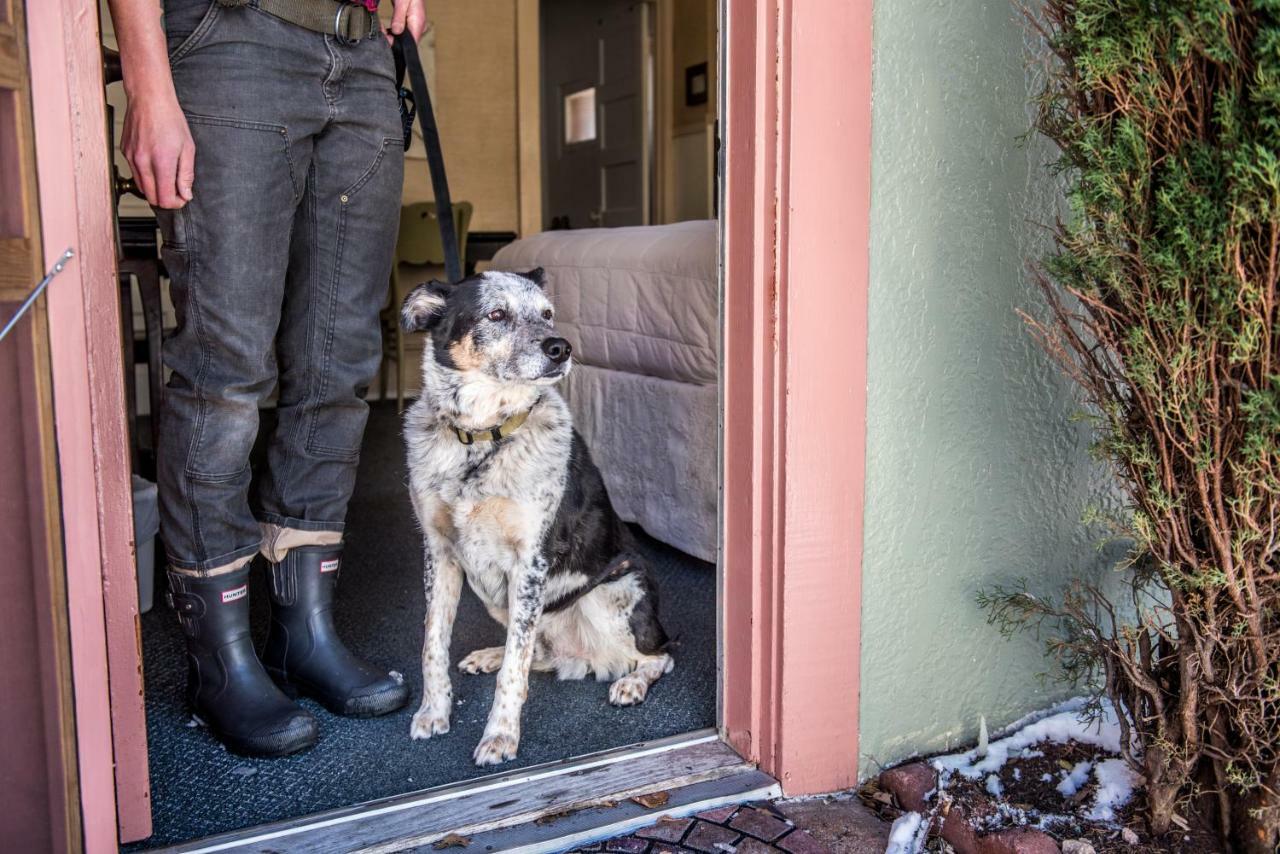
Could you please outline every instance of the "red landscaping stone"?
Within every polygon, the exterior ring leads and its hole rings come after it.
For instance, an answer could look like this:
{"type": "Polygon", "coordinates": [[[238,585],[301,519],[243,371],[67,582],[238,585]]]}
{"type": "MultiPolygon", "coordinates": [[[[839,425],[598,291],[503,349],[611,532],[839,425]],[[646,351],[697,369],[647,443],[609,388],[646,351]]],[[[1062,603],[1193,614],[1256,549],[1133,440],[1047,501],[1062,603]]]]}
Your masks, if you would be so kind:
{"type": "Polygon", "coordinates": [[[979,839],[977,833],[969,822],[963,804],[953,803],[942,825],[941,835],[955,850],[959,854],[976,854],[979,850],[979,839]]]}
{"type": "Polygon", "coordinates": [[[976,854],[1059,854],[1060,849],[1056,841],[1043,832],[1028,828],[1021,828],[1001,831],[979,838],[976,854]]]}
{"type": "Polygon", "coordinates": [[[718,824],[723,824],[729,820],[738,809],[738,805],[730,805],[698,813],[695,817],[718,824]]]}
{"type": "Polygon", "coordinates": [[[957,854],[1061,854],[1056,842],[1046,834],[1030,828],[1021,828],[999,831],[980,837],[969,821],[963,804],[953,802],[942,825],[941,835],[957,854]]]}
{"type": "Polygon", "coordinates": [[[777,847],[790,854],[829,854],[829,849],[817,841],[804,830],[797,829],[775,842],[777,847]]]}
{"type": "Polygon", "coordinates": [[[647,849],[649,844],[646,840],[633,837],[623,837],[606,841],[604,850],[608,852],[620,852],[620,854],[643,854],[647,849]]]}
{"type": "Polygon", "coordinates": [[[730,823],[730,827],[743,832],[763,841],[769,842],[777,838],[790,829],[790,825],[768,813],[754,808],[745,808],[740,810],[730,823]]]}
{"type": "Polygon", "coordinates": [[[693,822],[689,819],[663,819],[655,825],[636,831],[635,835],[642,838],[661,842],[678,843],[693,822]]]}
{"type": "Polygon", "coordinates": [[[684,840],[683,844],[687,847],[706,854],[717,854],[726,850],[716,845],[732,846],[740,836],[737,832],[725,827],[700,820],[684,840]]]}
{"type": "Polygon", "coordinates": [[[880,774],[878,781],[881,788],[892,793],[903,808],[909,811],[926,812],[925,795],[937,787],[937,775],[933,768],[921,761],[886,770],[880,774]]]}

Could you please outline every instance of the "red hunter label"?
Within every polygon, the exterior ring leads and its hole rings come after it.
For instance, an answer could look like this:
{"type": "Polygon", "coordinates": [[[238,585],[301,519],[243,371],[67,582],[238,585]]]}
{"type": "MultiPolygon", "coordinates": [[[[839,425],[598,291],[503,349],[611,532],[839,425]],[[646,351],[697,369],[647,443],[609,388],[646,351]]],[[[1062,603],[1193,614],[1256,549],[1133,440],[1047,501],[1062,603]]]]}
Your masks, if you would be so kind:
{"type": "Polygon", "coordinates": [[[247,584],[232,589],[221,592],[221,601],[225,604],[247,597],[247,584]]]}
{"type": "Polygon", "coordinates": [[[323,573],[334,572],[338,571],[340,562],[341,561],[337,558],[327,560],[323,560],[320,565],[320,572],[323,573]]]}

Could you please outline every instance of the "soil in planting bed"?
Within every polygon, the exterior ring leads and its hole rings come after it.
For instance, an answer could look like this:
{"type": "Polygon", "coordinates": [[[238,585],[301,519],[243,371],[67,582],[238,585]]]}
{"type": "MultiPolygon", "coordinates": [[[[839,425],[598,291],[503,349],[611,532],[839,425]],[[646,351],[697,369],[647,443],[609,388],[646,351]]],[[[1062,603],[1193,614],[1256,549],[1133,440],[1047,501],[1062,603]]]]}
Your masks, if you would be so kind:
{"type": "MultiPolygon", "coordinates": [[[[1073,742],[1062,743],[1042,742],[1018,756],[1011,755],[997,773],[998,788],[988,778],[968,779],[958,774],[952,776],[943,796],[951,798],[951,806],[936,809],[934,819],[934,834],[941,828],[941,812],[960,808],[979,835],[1022,826],[1040,828],[1058,841],[1079,840],[1089,843],[1098,854],[1215,854],[1223,851],[1215,833],[1189,815],[1187,829],[1178,828],[1160,837],[1153,837],[1146,829],[1141,810],[1141,790],[1135,792],[1129,802],[1117,810],[1114,822],[1095,821],[1088,816],[1096,797],[1098,785],[1093,775],[1087,776],[1072,795],[1064,795],[1058,786],[1080,762],[1095,763],[1115,757],[1090,745],[1073,742]]],[[[883,818],[891,821],[903,812],[891,797],[872,781],[859,794],[883,818]]],[[[930,839],[928,850],[941,852],[952,850],[937,834],[930,839]]],[[[932,796],[931,809],[938,804],[938,795],[932,796]]]]}

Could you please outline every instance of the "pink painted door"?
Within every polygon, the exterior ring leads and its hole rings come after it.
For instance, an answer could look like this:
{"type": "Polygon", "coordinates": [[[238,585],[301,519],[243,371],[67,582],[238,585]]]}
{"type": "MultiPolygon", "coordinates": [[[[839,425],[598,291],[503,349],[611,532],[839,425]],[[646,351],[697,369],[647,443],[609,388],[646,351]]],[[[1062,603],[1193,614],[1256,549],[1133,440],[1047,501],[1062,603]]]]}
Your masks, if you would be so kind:
{"type": "MultiPolygon", "coordinates": [[[[98,2],[91,0],[50,0],[31,4],[26,22],[33,117],[35,168],[27,170],[39,187],[38,225],[46,268],[69,246],[77,255],[48,291],[47,304],[53,411],[56,415],[57,476],[64,534],[65,596],[75,710],[76,789],[85,851],[115,852],[118,843],[150,835],[150,806],[137,613],[131,494],[110,165],[104,129],[106,125],[98,2]]],[[[0,0],[0,5],[20,5],[20,0],[0,0]]]]}
{"type": "MultiPolygon", "coordinates": [[[[63,568],[58,506],[46,306],[41,300],[0,344],[0,470],[0,669],[5,698],[0,704],[0,788],[5,792],[5,808],[0,810],[0,838],[6,851],[73,851],[79,844],[79,817],[74,793],[75,773],[63,568]]],[[[8,321],[42,275],[23,7],[12,0],[0,0],[0,185],[6,189],[0,196],[0,324],[8,321]]]]}

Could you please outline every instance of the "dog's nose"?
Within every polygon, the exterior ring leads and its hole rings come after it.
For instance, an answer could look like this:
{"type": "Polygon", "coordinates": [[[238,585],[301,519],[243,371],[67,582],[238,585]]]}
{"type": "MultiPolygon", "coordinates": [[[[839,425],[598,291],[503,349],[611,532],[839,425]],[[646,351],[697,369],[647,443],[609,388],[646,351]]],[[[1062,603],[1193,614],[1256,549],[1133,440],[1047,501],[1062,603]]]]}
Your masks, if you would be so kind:
{"type": "Polygon", "coordinates": [[[548,358],[557,364],[563,363],[570,357],[572,348],[569,342],[563,338],[555,337],[544,339],[541,345],[542,349],[548,358]]]}

